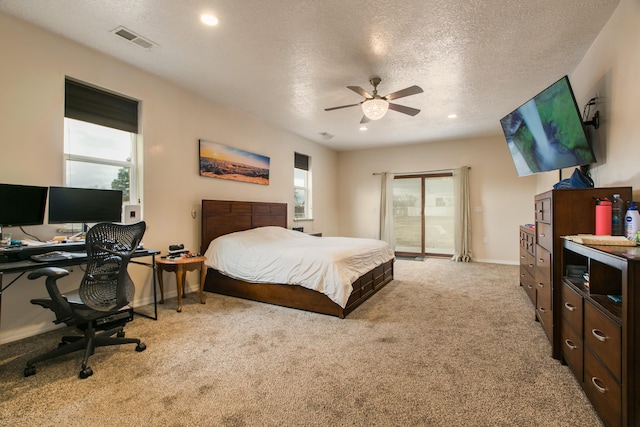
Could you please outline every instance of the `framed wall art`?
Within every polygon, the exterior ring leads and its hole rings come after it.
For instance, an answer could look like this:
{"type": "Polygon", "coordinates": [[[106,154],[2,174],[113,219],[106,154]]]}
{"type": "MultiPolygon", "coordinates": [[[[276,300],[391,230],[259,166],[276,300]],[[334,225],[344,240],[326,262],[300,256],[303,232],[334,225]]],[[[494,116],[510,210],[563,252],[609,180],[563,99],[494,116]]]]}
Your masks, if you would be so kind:
{"type": "Polygon", "coordinates": [[[269,184],[269,178],[270,158],[265,156],[253,153],[227,146],[217,143],[203,140],[199,140],[199,167],[201,176],[267,185],[269,184]]]}

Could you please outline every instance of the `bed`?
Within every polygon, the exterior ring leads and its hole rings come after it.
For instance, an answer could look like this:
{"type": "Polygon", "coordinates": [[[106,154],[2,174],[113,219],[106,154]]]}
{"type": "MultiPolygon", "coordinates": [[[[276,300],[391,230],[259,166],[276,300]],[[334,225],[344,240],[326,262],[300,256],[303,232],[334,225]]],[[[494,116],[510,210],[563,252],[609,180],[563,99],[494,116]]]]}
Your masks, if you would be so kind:
{"type": "MultiPolygon", "coordinates": [[[[234,277],[233,272],[224,273],[208,266],[204,287],[205,291],[304,310],[331,315],[343,318],[393,279],[393,267],[394,259],[392,255],[387,261],[381,261],[351,282],[352,289],[345,298],[346,302],[338,303],[326,294],[300,285],[277,283],[250,282],[234,277]]],[[[287,229],[287,203],[250,202],[213,200],[202,200],[201,253],[206,254],[213,239],[233,233],[264,227],[279,227],[287,229]]],[[[304,235],[309,239],[332,239],[304,235]]]]}

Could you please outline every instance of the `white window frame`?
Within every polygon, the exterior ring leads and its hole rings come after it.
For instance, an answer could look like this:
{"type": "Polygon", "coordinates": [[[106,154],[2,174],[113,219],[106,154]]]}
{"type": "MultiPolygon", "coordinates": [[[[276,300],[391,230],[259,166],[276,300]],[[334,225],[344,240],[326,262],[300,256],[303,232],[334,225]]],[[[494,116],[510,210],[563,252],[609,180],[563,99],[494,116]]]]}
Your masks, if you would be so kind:
{"type": "MultiPolygon", "coordinates": [[[[69,152],[68,137],[70,133],[69,124],[69,120],[74,120],[64,117],[64,128],[65,132],[64,143],[63,168],[64,174],[63,181],[65,186],[69,186],[67,179],[68,174],[67,167],[67,161],[73,161],[91,164],[113,166],[123,168],[129,168],[129,204],[140,204],[138,170],[138,152],[140,135],[130,132],[131,138],[131,151],[130,149],[131,157],[130,161],[122,161],[91,156],[73,154],[69,152]]],[[[88,122],[84,122],[92,125],[99,126],[88,122]]]]}

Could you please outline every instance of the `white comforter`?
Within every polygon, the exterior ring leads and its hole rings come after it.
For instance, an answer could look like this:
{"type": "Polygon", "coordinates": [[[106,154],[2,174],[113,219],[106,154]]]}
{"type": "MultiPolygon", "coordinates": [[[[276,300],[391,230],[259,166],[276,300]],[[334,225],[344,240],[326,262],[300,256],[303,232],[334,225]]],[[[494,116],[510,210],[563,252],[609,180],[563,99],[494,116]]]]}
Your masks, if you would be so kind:
{"type": "Polygon", "coordinates": [[[386,242],[374,239],[335,237],[317,237],[279,227],[262,227],[254,229],[233,233],[216,238],[210,244],[205,254],[207,266],[215,269],[228,276],[254,283],[274,283],[299,285],[322,293],[344,308],[352,291],[352,283],[365,273],[377,266],[394,258],[393,250],[386,242]]]}

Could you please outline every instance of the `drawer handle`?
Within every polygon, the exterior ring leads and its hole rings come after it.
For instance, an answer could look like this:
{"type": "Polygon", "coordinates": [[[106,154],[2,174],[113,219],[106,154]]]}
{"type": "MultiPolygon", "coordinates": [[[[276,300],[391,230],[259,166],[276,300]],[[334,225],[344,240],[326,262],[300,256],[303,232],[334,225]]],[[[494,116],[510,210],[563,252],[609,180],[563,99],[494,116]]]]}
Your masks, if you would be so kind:
{"type": "Polygon", "coordinates": [[[539,236],[543,238],[546,237],[546,234],[540,233],[540,235],[539,236]]]}
{"type": "Polygon", "coordinates": [[[574,311],[576,308],[576,307],[568,302],[567,301],[564,305],[566,309],[570,311],[574,311]]]}
{"type": "Polygon", "coordinates": [[[545,313],[546,311],[547,310],[543,307],[539,307],[539,311],[542,313],[545,313]]]}
{"type": "Polygon", "coordinates": [[[606,388],[600,379],[596,377],[592,377],[591,381],[594,386],[598,392],[602,393],[602,394],[606,393],[606,388]]]}
{"type": "Polygon", "coordinates": [[[542,282],[538,282],[537,285],[538,287],[543,288],[544,288],[544,284],[542,282]]]}
{"type": "Polygon", "coordinates": [[[521,255],[521,259],[524,259],[526,257],[523,255],[521,255]]]}
{"type": "Polygon", "coordinates": [[[544,263],[544,259],[540,258],[539,259],[538,261],[541,263],[544,263]]]}
{"type": "Polygon", "coordinates": [[[529,267],[532,268],[534,267],[533,264],[529,264],[529,267]]]}
{"type": "Polygon", "coordinates": [[[605,334],[601,331],[597,329],[592,329],[592,335],[597,339],[602,342],[605,342],[607,338],[605,334]]]}
{"type": "Polygon", "coordinates": [[[530,284],[529,284],[526,286],[530,289],[531,289],[534,287],[530,284]]]}
{"type": "Polygon", "coordinates": [[[577,347],[571,340],[567,339],[566,341],[565,339],[565,344],[572,350],[578,349],[577,348],[577,347]]]}

